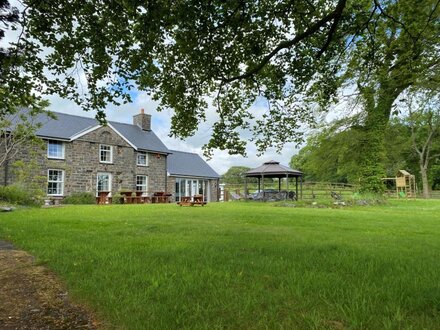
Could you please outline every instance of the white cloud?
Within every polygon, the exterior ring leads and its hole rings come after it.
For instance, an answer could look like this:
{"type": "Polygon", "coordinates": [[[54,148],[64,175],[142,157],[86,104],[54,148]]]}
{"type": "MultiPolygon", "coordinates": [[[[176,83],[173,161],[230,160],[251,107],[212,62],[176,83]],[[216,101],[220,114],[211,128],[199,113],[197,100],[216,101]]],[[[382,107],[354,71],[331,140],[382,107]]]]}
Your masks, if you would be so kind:
{"type": "MultiPolygon", "coordinates": [[[[133,103],[127,104],[117,107],[110,104],[106,110],[107,120],[127,123],[132,123],[132,117],[139,112],[141,108],[144,108],[146,113],[152,114],[152,129],[165,144],[170,149],[197,153],[204,158],[202,153],[201,148],[208,140],[212,131],[212,125],[216,118],[215,110],[210,107],[207,111],[207,121],[200,124],[198,131],[195,135],[185,140],[181,140],[169,137],[171,122],[172,110],[165,110],[161,112],[156,111],[158,103],[154,101],[144,92],[139,92],[133,99],[133,103]]],[[[258,157],[255,145],[249,142],[247,148],[247,157],[236,155],[229,155],[227,151],[215,150],[213,158],[207,162],[214,170],[220,174],[224,173],[232,166],[247,166],[252,168],[259,166],[265,161],[274,160],[278,161],[282,164],[288,166],[290,159],[297,151],[291,143],[285,145],[281,153],[277,154],[274,149],[269,149],[262,156],[258,157]]],[[[56,96],[50,96],[49,99],[51,103],[50,110],[52,111],[65,113],[89,117],[94,117],[96,113],[83,111],[80,107],[73,102],[56,96]]]]}

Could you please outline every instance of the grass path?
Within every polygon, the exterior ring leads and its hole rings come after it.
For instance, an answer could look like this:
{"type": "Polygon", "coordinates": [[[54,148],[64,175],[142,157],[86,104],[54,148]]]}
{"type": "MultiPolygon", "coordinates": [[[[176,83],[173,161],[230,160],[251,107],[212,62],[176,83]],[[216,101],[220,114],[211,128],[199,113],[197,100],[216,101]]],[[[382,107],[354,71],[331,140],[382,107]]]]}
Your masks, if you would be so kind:
{"type": "Polygon", "coordinates": [[[0,215],[0,238],[8,239],[29,252],[60,275],[76,298],[87,303],[111,325],[129,329],[188,328],[269,328],[330,329],[334,328],[377,329],[440,329],[440,203],[435,201],[395,201],[386,206],[339,209],[318,209],[275,207],[265,203],[212,203],[202,208],[184,208],[173,205],[76,206],[53,209],[29,209],[0,215]]]}

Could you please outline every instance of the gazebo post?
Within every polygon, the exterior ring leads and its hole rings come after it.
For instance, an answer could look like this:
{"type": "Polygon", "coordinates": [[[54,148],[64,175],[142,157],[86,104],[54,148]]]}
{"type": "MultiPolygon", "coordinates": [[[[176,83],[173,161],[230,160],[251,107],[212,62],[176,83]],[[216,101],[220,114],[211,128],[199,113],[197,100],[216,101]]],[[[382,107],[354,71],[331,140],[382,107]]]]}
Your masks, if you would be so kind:
{"type": "Polygon", "coordinates": [[[303,179],[301,175],[300,177],[300,181],[301,193],[300,197],[301,195],[301,201],[303,198],[303,179]]]}
{"type": "Polygon", "coordinates": [[[281,190],[281,177],[279,177],[279,193],[281,190]]]}
{"type": "Polygon", "coordinates": [[[265,197],[264,186],[264,174],[260,175],[262,176],[262,190],[263,192],[262,197],[263,195],[262,201],[265,201],[265,197]]]}
{"type": "Polygon", "coordinates": [[[262,191],[261,190],[260,183],[260,177],[258,177],[258,192],[262,191]]]}
{"type": "Polygon", "coordinates": [[[289,176],[287,172],[286,174],[286,193],[285,197],[286,201],[289,195],[289,176]]]}
{"type": "Polygon", "coordinates": [[[299,198],[298,193],[298,176],[294,177],[296,178],[296,200],[298,200],[298,196],[299,198]]]}

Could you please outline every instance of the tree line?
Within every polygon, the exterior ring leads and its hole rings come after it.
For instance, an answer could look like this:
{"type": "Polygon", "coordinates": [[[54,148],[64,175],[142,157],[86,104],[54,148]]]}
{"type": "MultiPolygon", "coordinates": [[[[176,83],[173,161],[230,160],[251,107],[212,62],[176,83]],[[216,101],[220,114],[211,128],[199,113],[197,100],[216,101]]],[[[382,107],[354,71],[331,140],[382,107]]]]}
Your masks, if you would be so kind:
{"type": "MultiPolygon", "coordinates": [[[[403,98],[396,108],[395,113],[384,130],[384,151],[377,165],[384,169],[384,177],[395,177],[398,170],[404,169],[415,175],[418,183],[423,192],[424,197],[429,197],[429,190],[440,189],[440,99],[438,94],[428,93],[419,92],[405,93],[403,98]]],[[[290,167],[303,170],[305,179],[309,181],[321,181],[340,182],[358,184],[362,155],[357,151],[362,150],[365,140],[365,132],[361,123],[363,119],[362,114],[337,120],[317,130],[307,139],[307,144],[290,160],[290,167]]]]}

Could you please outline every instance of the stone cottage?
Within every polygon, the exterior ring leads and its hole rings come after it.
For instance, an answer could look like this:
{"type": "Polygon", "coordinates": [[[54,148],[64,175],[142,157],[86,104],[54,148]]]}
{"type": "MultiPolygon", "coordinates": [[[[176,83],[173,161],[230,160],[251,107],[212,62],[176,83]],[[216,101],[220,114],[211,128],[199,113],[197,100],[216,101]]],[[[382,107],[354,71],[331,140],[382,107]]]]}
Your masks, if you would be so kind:
{"type": "MultiPolygon", "coordinates": [[[[36,133],[44,142],[45,148],[36,150],[33,155],[38,165],[35,175],[47,177],[47,196],[57,200],[76,192],[93,192],[96,196],[105,191],[109,197],[120,191],[130,191],[147,196],[160,192],[171,194],[173,201],[179,201],[181,195],[190,196],[202,193],[205,201],[218,201],[218,175],[198,154],[169,150],[151,129],[151,115],[144,113],[143,108],[140,113],[133,117],[133,124],[128,124],[109,121],[106,126],[100,125],[95,119],[55,112],[56,119],[51,119],[43,115],[39,120],[43,125],[36,133]]],[[[31,155],[24,148],[14,159],[0,168],[3,177],[2,184],[12,184],[16,179],[10,167],[15,160],[28,160],[31,155]]]]}

